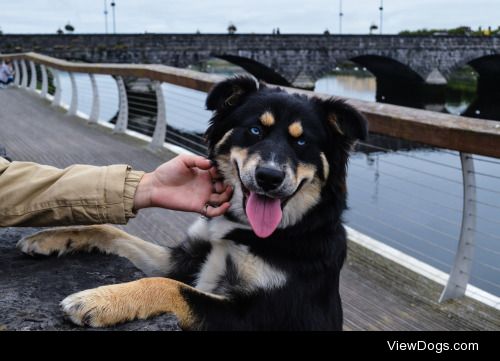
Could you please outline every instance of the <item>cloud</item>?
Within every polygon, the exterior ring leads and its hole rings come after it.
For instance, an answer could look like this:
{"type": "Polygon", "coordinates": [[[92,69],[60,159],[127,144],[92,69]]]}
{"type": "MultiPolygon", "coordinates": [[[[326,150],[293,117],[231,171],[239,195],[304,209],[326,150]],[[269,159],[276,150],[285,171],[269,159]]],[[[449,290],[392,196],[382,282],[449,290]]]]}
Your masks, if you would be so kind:
{"type": "MultiPolygon", "coordinates": [[[[313,0],[309,1],[287,0],[213,0],[209,1],[189,0],[117,0],[116,10],[117,28],[118,32],[134,33],[151,32],[193,32],[199,29],[203,32],[215,32],[224,33],[229,23],[234,22],[240,32],[270,33],[274,27],[280,27],[281,33],[321,33],[327,28],[332,32],[338,32],[338,0],[313,0]]],[[[475,28],[479,26],[499,26],[500,0],[384,0],[384,32],[389,33],[396,33],[404,29],[433,28],[442,28],[469,25],[475,28]]],[[[91,33],[104,32],[103,0],[17,0],[4,2],[0,15],[0,25],[5,33],[53,33],[69,21],[75,26],[76,32],[91,33]]],[[[367,33],[370,25],[379,23],[379,0],[343,0],[343,33],[367,33]]],[[[109,17],[109,25],[111,29],[111,9],[108,5],[109,17]]]]}

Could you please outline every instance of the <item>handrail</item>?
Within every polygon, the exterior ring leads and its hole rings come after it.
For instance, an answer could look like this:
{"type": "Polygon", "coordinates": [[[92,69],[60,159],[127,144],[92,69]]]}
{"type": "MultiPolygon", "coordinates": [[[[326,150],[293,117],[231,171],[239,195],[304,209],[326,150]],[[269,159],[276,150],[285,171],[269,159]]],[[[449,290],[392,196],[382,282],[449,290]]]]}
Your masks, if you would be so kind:
{"type": "Polygon", "coordinates": [[[203,73],[186,69],[182,69],[163,65],[150,64],[117,64],[89,63],[71,62],[55,58],[32,52],[27,53],[1,54],[0,58],[15,60],[19,59],[30,60],[62,71],[75,72],[121,76],[128,76],[146,78],[170,83],[192,89],[208,92],[216,82],[226,79],[221,76],[203,73]]]}
{"type": "MultiPolygon", "coordinates": [[[[389,104],[385,104],[353,99],[349,99],[348,102],[362,112],[368,118],[370,132],[421,143],[442,148],[456,150],[461,152],[470,153],[500,158],[500,121],[479,119],[434,112],[389,104]]],[[[328,98],[332,95],[323,94],[292,88],[285,88],[291,92],[324,98],[328,98]]]]}
{"type": "MultiPolygon", "coordinates": [[[[383,104],[350,99],[347,101],[356,107],[366,115],[372,132],[439,147],[470,153],[500,158],[500,122],[496,121],[471,118],[416,109],[387,104],[383,104]]],[[[119,76],[125,76],[142,77],[165,82],[201,91],[208,92],[214,85],[225,77],[162,65],[134,64],[107,64],[101,63],[95,64],[71,62],[31,52],[30,53],[3,54],[0,58],[30,60],[59,70],[95,74],[105,74],[119,76]]],[[[292,88],[285,88],[291,92],[299,93],[323,97],[331,96],[292,88]]]]}

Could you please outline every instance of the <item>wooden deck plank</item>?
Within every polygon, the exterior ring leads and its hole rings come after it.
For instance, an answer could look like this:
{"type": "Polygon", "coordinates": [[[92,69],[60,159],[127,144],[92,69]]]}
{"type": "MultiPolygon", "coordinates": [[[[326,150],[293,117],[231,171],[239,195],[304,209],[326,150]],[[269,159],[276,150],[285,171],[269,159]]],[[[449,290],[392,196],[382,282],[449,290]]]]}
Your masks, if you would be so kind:
{"type": "MultiPolygon", "coordinates": [[[[500,330],[500,312],[466,299],[441,305],[436,302],[440,291],[439,287],[401,270],[397,265],[388,264],[367,252],[361,252],[355,246],[351,246],[351,252],[341,275],[341,292],[344,309],[346,330],[500,330]]],[[[90,125],[80,119],[67,116],[62,110],[50,107],[49,103],[23,90],[11,88],[0,90],[0,144],[4,145],[12,159],[31,161],[63,167],[76,163],[103,165],[119,163],[126,163],[137,169],[148,171],[175,155],[165,150],[155,154],[148,150],[144,142],[122,135],[113,134],[109,129],[94,125],[90,125]]],[[[122,228],[131,233],[149,241],[165,245],[171,245],[182,240],[189,225],[197,216],[192,214],[155,209],[142,210],[139,215],[122,228]]]]}

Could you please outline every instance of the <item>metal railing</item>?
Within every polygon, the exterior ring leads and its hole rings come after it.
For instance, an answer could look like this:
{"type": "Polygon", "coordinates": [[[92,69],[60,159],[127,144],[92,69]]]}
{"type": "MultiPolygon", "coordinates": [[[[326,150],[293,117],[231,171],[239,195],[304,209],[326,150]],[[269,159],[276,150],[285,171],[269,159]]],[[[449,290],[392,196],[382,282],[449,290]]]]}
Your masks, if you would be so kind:
{"type": "MultiPolygon", "coordinates": [[[[381,240],[407,250],[418,256],[422,251],[400,243],[397,238],[410,238],[429,247],[427,254],[421,256],[432,264],[434,252],[443,252],[453,259],[451,265],[435,259],[434,264],[441,269],[449,268],[449,278],[439,301],[464,296],[471,278],[475,249],[488,253],[494,261],[475,263],[495,274],[500,273],[500,243],[483,245],[477,238],[500,241],[500,218],[494,212],[500,210],[500,189],[488,182],[484,186],[477,178],[485,178],[491,181],[500,180],[500,122],[468,118],[390,105],[348,100],[368,117],[371,132],[440,148],[439,152],[454,157],[454,161],[440,161],[407,151],[395,151],[380,145],[360,144],[370,150],[367,157],[377,158],[377,169],[372,180],[367,178],[371,168],[356,161],[351,161],[351,171],[359,175],[349,178],[349,186],[361,197],[371,195],[367,187],[377,185],[377,178],[394,179],[394,184],[385,184],[385,189],[400,197],[385,197],[387,206],[383,213],[387,218],[376,217],[381,210],[365,198],[351,202],[352,224],[357,228],[381,240]],[[423,216],[449,226],[445,230],[418,220],[423,216]],[[399,159],[392,159],[391,154],[427,165],[424,170],[399,159]],[[498,174],[489,167],[486,173],[477,170],[479,164],[487,164],[498,168],[498,174]],[[477,211],[481,206],[493,209],[487,216],[477,211]],[[402,230],[396,222],[406,222],[411,230],[402,230]],[[432,192],[449,198],[445,201],[432,196],[432,192]],[[447,241],[433,241],[430,233],[436,235],[447,241]],[[453,185],[453,190],[437,183],[453,185]],[[421,195],[422,189],[427,189],[428,196],[421,195]],[[479,230],[478,223],[489,226],[479,230]],[[413,189],[403,191],[402,184],[413,189]],[[484,194],[494,194],[490,200],[484,194]],[[375,225],[371,230],[366,224],[375,225]]],[[[204,98],[213,85],[224,77],[158,65],[106,64],[91,64],[73,63],[33,53],[0,56],[12,60],[16,71],[14,84],[31,92],[38,91],[41,98],[51,98],[53,106],[60,106],[66,98],[68,114],[74,115],[83,109],[81,99],[92,99],[85,112],[89,122],[114,123],[114,131],[118,133],[134,131],[149,136],[150,147],[154,149],[171,143],[201,154],[205,152],[202,134],[210,115],[204,108],[204,98]],[[103,106],[109,106],[110,100],[117,97],[116,110],[103,117],[103,106]],[[49,89],[55,90],[51,96],[49,89]]],[[[500,290],[499,277],[481,280],[489,284],[495,289],[500,290]]],[[[321,97],[330,96],[285,87],[290,92],[298,92],[321,97]]]]}

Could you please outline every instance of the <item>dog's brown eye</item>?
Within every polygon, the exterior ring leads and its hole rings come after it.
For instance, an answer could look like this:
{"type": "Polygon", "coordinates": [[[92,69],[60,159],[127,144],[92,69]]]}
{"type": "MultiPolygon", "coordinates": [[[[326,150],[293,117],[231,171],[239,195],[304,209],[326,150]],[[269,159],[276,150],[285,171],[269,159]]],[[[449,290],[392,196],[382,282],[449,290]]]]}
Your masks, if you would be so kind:
{"type": "Polygon", "coordinates": [[[258,136],[262,135],[261,134],[261,129],[258,127],[251,127],[249,130],[251,134],[258,136]]]}
{"type": "Polygon", "coordinates": [[[301,138],[297,140],[297,144],[300,146],[304,146],[306,143],[305,139],[301,138]]]}

